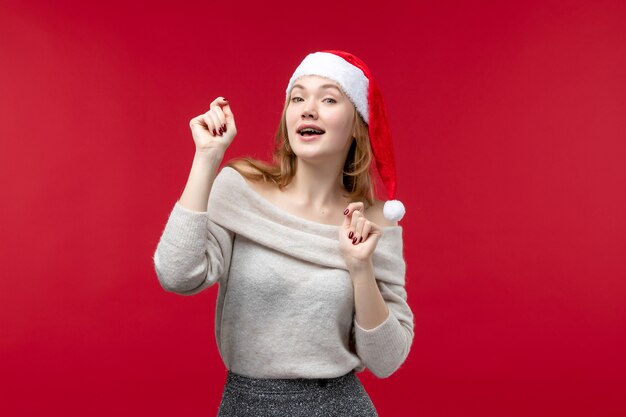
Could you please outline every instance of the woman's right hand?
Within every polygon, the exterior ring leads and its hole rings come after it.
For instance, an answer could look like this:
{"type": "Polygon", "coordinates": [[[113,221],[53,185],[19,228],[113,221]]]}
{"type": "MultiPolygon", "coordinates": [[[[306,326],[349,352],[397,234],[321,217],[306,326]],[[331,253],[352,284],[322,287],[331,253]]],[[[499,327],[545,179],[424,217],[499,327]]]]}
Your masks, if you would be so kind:
{"type": "Polygon", "coordinates": [[[233,114],[230,108],[230,104],[222,97],[217,97],[210,105],[210,110],[190,120],[190,125],[197,152],[204,152],[217,151],[223,154],[226,150],[233,140],[237,132],[233,114]]]}

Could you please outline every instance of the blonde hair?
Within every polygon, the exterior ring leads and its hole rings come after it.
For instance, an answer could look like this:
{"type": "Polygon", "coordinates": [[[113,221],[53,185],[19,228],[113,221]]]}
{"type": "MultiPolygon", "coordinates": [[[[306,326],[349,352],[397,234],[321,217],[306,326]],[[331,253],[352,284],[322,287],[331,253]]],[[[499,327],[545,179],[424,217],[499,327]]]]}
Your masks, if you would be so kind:
{"type": "MultiPolygon", "coordinates": [[[[346,196],[350,202],[361,201],[365,203],[366,208],[374,204],[375,194],[375,185],[371,177],[370,167],[372,163],[373,157],[367,125],[353,105],[354,115],[352,129],[354,136],[343,167],[343,184],[348,193],[346,196]]],[[[281,118],[275,136],[273,156],[273,162],[270,163],[250,157],[240,157],[232,159],[225,165],[237,170],[240,174],[250,180],[274,183],[281,189],[290,183],[295,174],[297,157],[291,148],[289,143],[286,122],[286,112],[290,101],[286,100],[282,112],[281,118]],[[249,172],[245,167],[252,167],[254,172],[249,172]]]]}

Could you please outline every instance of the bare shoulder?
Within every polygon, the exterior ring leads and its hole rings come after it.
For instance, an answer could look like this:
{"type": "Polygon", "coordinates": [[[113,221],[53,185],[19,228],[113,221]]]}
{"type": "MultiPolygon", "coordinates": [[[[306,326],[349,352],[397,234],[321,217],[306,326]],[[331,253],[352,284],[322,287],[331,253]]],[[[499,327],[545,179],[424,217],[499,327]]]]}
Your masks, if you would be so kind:
{"type": "Polygon", "coordinates": [[[373,205],[366,209],[365,213],[365,217],[376,224],[381,227],[386,227],[395,226],[399,225],[397,221],[392,221],[384,217],[383,206],[384,208],[384,201],[377,200],[375,199],[373,205]]]}

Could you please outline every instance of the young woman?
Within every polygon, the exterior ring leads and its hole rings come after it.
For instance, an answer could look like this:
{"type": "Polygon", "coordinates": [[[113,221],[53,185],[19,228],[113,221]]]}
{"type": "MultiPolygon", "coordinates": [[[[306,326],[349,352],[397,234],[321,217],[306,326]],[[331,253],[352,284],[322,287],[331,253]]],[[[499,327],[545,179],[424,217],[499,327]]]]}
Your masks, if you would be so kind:
{"type": "Polygon", "coordinates": [[[228,372],[217,416],[377,416],[376,409],[356,375],[366,368],[382,379],[394,373],[406,359],[413,341],[413,314],[407,303],[401,226],[396,222],[404,215],[404,206],[398,200],[376,201],[371,167],[374,161],[391,199],[395,192],[395,169],[385,106],[370,71],[360,59],[344,51],[330,50],[307,54],[289,81],[272,164],[250,158],[237,158],[219,170],[224,154],[237,132],[234,116],[228,101],[220,96],[211,103],[209,111],[190,120],[196,151],[186,188],[173,208],[154,255],[155,271],[164,290],[191,296],[217,283],[219,287],[215,320],[215,333],[219,351],[228,372]]]}

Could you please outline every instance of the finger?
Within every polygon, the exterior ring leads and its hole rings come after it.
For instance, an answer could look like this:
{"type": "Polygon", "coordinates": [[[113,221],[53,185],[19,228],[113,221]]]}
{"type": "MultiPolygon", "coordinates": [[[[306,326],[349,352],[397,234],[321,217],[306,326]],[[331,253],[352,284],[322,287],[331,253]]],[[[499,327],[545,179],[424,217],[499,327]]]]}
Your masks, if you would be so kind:
{"type": "Polygon", "coordinates": [[[207,113],[206,113],[202,115],[202,119],[207,128],[207,129],[212,136],[216,136],[215,131],[215,127],[213,122],[209,115],[208,111],[207,113]]]}
{"type": "Polygon", "coordinates": [[[365,211],[365,207],[363,202],[353,202],[349,204],[348,205],[346,209],[348,211],[343,213],[347,216],[350,216],[353,211],[355,210],[359,210],[363,213],[365,211]]]}
{"type": "Polygon", "coordinates": [[[221,105],[223,105],[227,103],[227,101],[222,96],[218,96],[217,98],[210,103],[210,109],[212,109],[221,105]]]}
{"type": "Polygon", "coordinates": [[[372,228],[372,222],[368,220],[367,219],[364,223],[363,228],[361,233],[361,237],[359,241],[359,243],[367,240],[368,237],[372,228]]]}
{"type": "Polygon", "coordinates": [[[232,118],[233,114],[230,108],[230,104],[225,98],[220,96],[221,97],[218,97],[211,103],[210,108],[212,109],[216,107],[217,107],[221,108],[223,112],[227,119],[232,118]]]}
{"type": "Polygon", "coordinates": [[[201,114],[190,121],[190,127],[193,133],[194,132],[205,132],[209,131],[209,127],[205,118],[205,114],[201,114]]]}
{"type": "Polygon", "coordinates": [[[219,121],[219,123],[218,127],[221,127],[223,131],[225,131],[226,125],[226,119],[224,114],[221,108],[218,106],[213,109],[213,111],[219,121]]]}
{"type": "Polygon", "coordinates": [[[191,129],[193,129],[195,125],[197,125],[206,128],[206,121],[205,123],[203,116],[205,115],[200,115],[191,119],[189,124],[191,129]]]}
{"type": "Polygon", "coordinates": [[[234,118],[230,105],[230,103],[224,99],[220,104],[220,108],[223,112],[226,118],[226,120],[230,120],[233,124],[234,122],[234,118]]]}
{"type": "Polygon", "coordinates": [[[206,115],[211,121],[213,126],[211,131],[212,131],[213,136],[217,136],[220,135],[219,129],[221,124],[217,116],[213,110],[210,111],[206,113],[206,115]]]}
{"type": "MultiPolygon", "coordinates": [[[[363,215],[357,216],[353,215],[353,219],[356,218],[355,227],[355,233],[353,237],[353,244],[357,244],[362,241],[363,231],[364,225],[366,221],[366,219],[363,215]]],[[[361,212],[355,210],[354,214],[359,213],[361,212]]]]}
{"type": "Polygon", "coordinates": [[[370,221],[369,224],[370,229],[367,236],[363,239],[372,238],[377,239],[381,237],[383,232],[382,228],[377,224],[373,222],[370,221]]]}
{"type": "MultiPolygon", "coordinates": [[[[351,217],[346,214],[345,216],[344,214],[344,220],[342,225],[342,229],[348,236],[351,222],[351,217]]],[[[347,209],[346,210],[347,212],[347,209]]]]}
{"type": "Polygon", "coordinates": [[[216,130],[218,135],[221,136],[224,132],[225,123],[220,119],[220,115],[218,113],[219,108],[218,108],[211,110],[210,114],[215,123],[216,130]]]}
{"type": "Polygon", "coordinates": [[[344,231],[345,229],[347,234],[351,231],[349,229],[351,224],[351,220],[352,214],[355,209],[360,209],[358,210],[364,211],[364,204],[361,202],[352,202],[351,204],[350,202],[344,212],[344,221],[343,225],[344,231]]]}
{"type": "Polygon", "coordinates": [[[358,223],[358,220],[362,213],[358,210],[354,210],[352,213],[351,219],[348,236],[354,242],[356,236],[358,223]]]}

